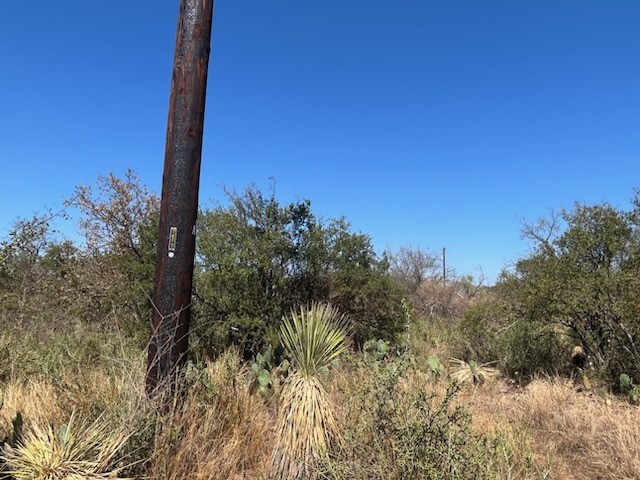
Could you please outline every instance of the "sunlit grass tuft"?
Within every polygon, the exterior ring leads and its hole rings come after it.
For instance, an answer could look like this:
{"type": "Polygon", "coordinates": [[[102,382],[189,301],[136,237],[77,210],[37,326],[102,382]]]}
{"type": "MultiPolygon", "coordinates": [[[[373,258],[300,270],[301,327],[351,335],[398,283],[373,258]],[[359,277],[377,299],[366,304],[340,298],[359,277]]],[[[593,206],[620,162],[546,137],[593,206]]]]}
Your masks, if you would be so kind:
{"type": "Polygon", "coordinates": [[[231,350],[223,353],[217,360],[189,373],[197,379],[190,386],[183,401],[175,403],[171,411],[157,420],[150,478],[168,480],[236,480],[261,477],[268,467],[270,448],[273,444],[272,419],[268,408],[259,396],[250,394],[249,384],[245,379],[245,367],[237,351],[231,350]]]}
{"type": "Polygon", "coordinates": [[[55,423],[62,423],[67,416],[61,404],[61,397],[59,393],[51,382],[37,378],[33,378],[27,381],[20,379],[11,381],[2,387],[4,400],[0,413],[0,438],[8,436],[12,429],[12,421],[15,415],[19,412],[25,421],[25,425],[27,429],[32,425],[55,423]]]}

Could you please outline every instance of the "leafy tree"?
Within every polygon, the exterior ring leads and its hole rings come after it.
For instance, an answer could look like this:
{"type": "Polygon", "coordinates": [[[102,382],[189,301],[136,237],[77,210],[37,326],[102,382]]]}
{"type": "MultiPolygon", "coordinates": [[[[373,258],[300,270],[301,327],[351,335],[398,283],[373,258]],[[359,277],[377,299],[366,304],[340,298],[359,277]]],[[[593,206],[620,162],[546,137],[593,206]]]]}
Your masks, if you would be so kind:
{"type": "Polygon", "coordinates": [[[202,211],[199,216],[198,229],[196,293],[197,302],[194,318],[195,337],[207,351],[231,344],[242,344],[248,354],[260,348],[269,333],[292,308],[314,301],[329,301],[349,315],[355,325],[354,335],[357,342],[373,336],[391,339],[402,327],[401,294],[387,276],[388,262],[376,256],[368,236],[351,232],[349,224],[343,219],[326,222],[319,219],[312,213],[310,204],[307,200],[281,205],[272,194],[267,196],[252,186],[241,193],[227,192],[229,204],[202,211]]]}
{"type": "Polygon", "coordinates": [[[98,178],[95,187],[79,185],[68,204],[78,208],[82,215],[79,224],[85,243],[78,260],[82,278],[81,288],[83,296],[86,300],[85,318],[100,321],[113,312],[116,319],[127,319],[121,324],[128,333],[134,333],[144,340],[148,334],[148,324],[155,263],[160,200],[143,185],[133,170],[128,170],[122,179],[111,173],[98,178]]]}
{"type": "Polygon", "coordinates": [[[46,311],[49,317],[61,316],[73,306],[73,297],[69,292],[77,283],[74,268],[77,250],[69,240],[60,240],[52,224],[57,217],[64,216],[63,212],[53,214],[49,212],[44,214],[35,214],[31,219],[18,219],[6,238],[0,242],[0,310],[4,317],[10,317],[24,327],[42,316],[42,312],[46,311]]]}
{"type": "MultiPolygon", "coordinates": [[[[369,338],[393,339],[404,326],[401,302],[402,292],[388,276],[388,261],[377,256],[367,235],[352,232],[344,219],[324,221],[313,215],[309,201],[299,201],[284,205],[252,187],[240,193],[228,192],[229,204],[204,210],[199,214],[192,340],[210,354],[230,344],[242,345],[247,353],[256,352],[267,340],[271,332],[291,309],[315,301],[329,302],[338,307],[354,321],[353,337],[358,344],[369,338]]],[[[8,317],[30,318],[50,315],[55,304],[58,318],[75,318],[98,327],[114,325],[143,342],[148,338],[150,302],[155,262],[159,207],[159,198],[144,187],[134,172],[128,171],[122,179],[111,174],[99,178],[94,186],[79,186],[67,204],[80,210],[79,228],[84,242],[57,241],[49,217],[19,221],[10,237],[0,244],[0,312],[8,317]]]]}
{"type": "Polygon", "coordinates": [[[640,333],[640,305],[637,300],[640,292],[639,263],[640,229],[637,221],[639,209],[637,200],[633,212],[622,211],[607,204],[589,206],[578,204],[572,209],[525,227],[524,234],[535,243],[531,255],[517,262],[514,272],[503,274],[499,287],[502,294],[512,302],[518,317],[534,324],[556,326],[584,348],[592,362],[611,379],[617,379],[621,373],[629,373],[639,379],[640,373],[640,351],[637,347],[640,333]]]}

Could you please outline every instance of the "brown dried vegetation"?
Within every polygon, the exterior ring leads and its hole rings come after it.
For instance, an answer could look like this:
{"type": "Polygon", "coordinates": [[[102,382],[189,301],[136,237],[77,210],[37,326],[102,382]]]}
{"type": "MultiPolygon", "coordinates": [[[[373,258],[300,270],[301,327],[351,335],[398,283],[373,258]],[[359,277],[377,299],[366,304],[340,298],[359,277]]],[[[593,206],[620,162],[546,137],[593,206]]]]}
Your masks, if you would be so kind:
{"type": "MultiPolygon", "coordinates": [[[[25,431],[55,431],[73,416],[87,426],[101,417],[117,432],[132,434],[112,468],[128,465],[120,474],[136,478],[179,479],[267,479],[278,427],[278,411],[300,412],[299,397],[291,396],[282,404],[279,390],[267,399],[252,389],[251,371],[237,350],[188,366],[183,392],[168,413],[160,415],[144,394],[144,341],[147,335],[148,294],[155,251],[153,217],[158,199],[144,189],[131,171],[122,180],[110,175],[99,180],[97,188],[79,187],[72,203],[84,213],[83,247],[56,238],[50,214],[19,221],[11,237],[0,243],[0,392],[0,438],[11,437],[15,413],[21,412],[25,431]]],[[[329,460],[314,467],[313,475],[329,479],[417,478],[472,479],[475,471],[490,479],[640,479],[640,408],[625,398],[562,378],[536,378],[527,385],[515,373],[532,364],[531,359],[547,357],[556,371],[592,374],[586,362],[570,366],[571,343],[553,342],[554,349],[566,349],[566,361],[546,354],[552,349],[527,349],[542,330],[516,332],[511,313],[477,301],[491,294],[462,278],[442,286],[436,256],[407,249],[394,258],[394,275],[411,295],[405,313],[416,317],[407,330],[408,351],[401,354],[390,348],[373,362],[353,351],[328,380],[316,379],[336,410],[335,429],[346,435],[344,444],[327,442],[329,460]],[[452,356],[463,359],[469,375],[483,373],[484,382],[471,382],[456,396],[448,397],[447,376],[454,374],[452,356]],[[493,371],[480,372],[476,362],[494,361],[496,353],[507,351],[514,378],[493,379],[493,371]],[[425,459],[441,458],[424,449],[428,445],[447,445],[447,470],[425,476],[425,459]],[[444,370],[432,371],[421,359],[435,355],[442,360],[444,370]],[[437,430],[429,427],[455,413],[452,431],[444,421],[437,430]],[[476,316],[460,313],[475,303],[476,316]],[[468,426],[466,414],[458,406],[468,409],[472,415],[468,426]],[[515,347],[507,350],[496,338],[515,347]]]]}

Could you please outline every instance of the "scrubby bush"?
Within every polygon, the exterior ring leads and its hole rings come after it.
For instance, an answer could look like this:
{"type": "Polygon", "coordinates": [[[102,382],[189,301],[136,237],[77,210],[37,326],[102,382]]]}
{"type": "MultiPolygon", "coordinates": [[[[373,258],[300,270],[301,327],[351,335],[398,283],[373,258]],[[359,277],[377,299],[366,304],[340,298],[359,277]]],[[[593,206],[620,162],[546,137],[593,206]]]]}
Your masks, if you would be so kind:
{"type": "Polygon", "coordinates": [[[508,326],[509,318],[509,312],[503,303],[495,299],[488,299],[470,307],[463,313],[458,326],[458,344],[453,347],[456,351],[454,356],[466,360],[474,360],[480,362],[488,362],[498,360],[499,356],[499,337],[502,328],[508,326]]]}
{"type": "Polygon", "coordinates": [[[540,325],[523,320],[517,320],[501,333],[497,339],[498,365],[504,373],[519,379],[530,379],[539,374],[557,374],[568,373],[570,365],[570,350],[563,339],[564,335],[548,325],[540,325]]]}
{"type": "Polygon", "coordinates": [[[534,247],[530,255],[518,261],[514,270],[503,274],[498,286],[503,299],[508,302],[518,322],[511,330],[510,337],[512,359],[520,355],[522,360],[514,363],[521,369],[544,369],[548,367],[548,354],[565,344],[566,359],[574,344],[581,345],[593,366],[615,386],[621,372],[640,379],[640,320],[640,305],[637,300],[640,289],[640,203],[636,198],[634,211],[626,212],[605,204],[589,206],[577,204],[573,209],[525,227],[524,235],[533,241],[534,247]],[[531,355],[521,356],[526,351],[531,355]]]}
{"type": "Polygon", "coordinates": [[[422,318],[454,318],[460,315],[470,305],[483,296],[486,289],[483,285],[484,281],[482,277],[474,279],[472,275],[458,276],[453,269],[448,268],[446,272],[443,271],[443,258],[441,254],[421,248],[409,247],[400,247],[389,255],[391,277],[402,287],[414,312],[422,318]]]}
{"type": "Polygon", "coordinates": [[[78,290],[82,294],[84,310],[79,315],[87,321],[103,322],[107,316],[115,313],[115,317],[126,318],[119,326],[130,336],[135,336],[142,344],[146,343],[149,331],[148,325],[154,274],[158,232],[160,200],[158,196],[146,188],[133,170],[128,170],[122,179],[111,173],[98,178],[95,186],[78,186],[68,204],[79,209],[81,216],[78,223],[83,237],[83,246],[79,251],[77,266],[79,273],[78,290]]]}
{"type": "MultiPolygon", "coordinates": [[[[358,345],[370,338],[381,338],[392,341],[404,327],[401,290],[388,275],[389,262],[374,251],[369,235],[354,232],[344,219],[325,221],[315,217],[307,200],[283,205],[274,197],[251,187],[240,193],[228,192],[228,205],[201,210],[199,217],[192,330],[192,351],[213,356],[231,345],[241,345],[247,357],[256,353],[265,345],[265,339],[290,309],[314,301],[329,301],[350,316],[354,324],[353,339],[358,345]]],[[[144,346],[149,336],[149,323],[157,241],[159,198],[143,186],[134,172],[128,171],[122,179],[112,174],[99,177],[95,186],[79,186],[67,204],[69,211],[78,211],[81,243],[59,238],[55,230],[55,215],[37,215],[32,219],[18,221],[8,238],[0,243],[0,319],[26,326],[42,321],[50,328],[66,329],[66,319],[72,318],[98,329],[118,329],[144,346]]]]}
{"type": "Polygon", "coordinates": [[[252,187],[241,193],[228,192],[229,205],[201,211],[199,219],[197,251],[196,299],[193,326],[197,350],[210,354],[232,344],[241,344],[248,355],[258,353],[270,331],[276,328],[284,314],[300,305],[315,301],[329,301],[350,317],[354,325],[353,338],[359,344],[370,338],[393,340],[403,328],[402,293],[387,275],[388,263],[376,254],[367,235],[351,232],[349,224],[343,219],[322,221],[312,213],[309,200],[283,205],[272,195],[266,195],[252,187]]]}
{"type": "Polygon", "coordinates": [[[121,354],[133,355],[140,351],[137,342],[114,331],[92,328],[75,321],[56,331],[46,330],[39,326],[28,331],[7,328],[0,338],[0,354],[4,360],[0,363],[0,382],[12,378],[28,379],[26,378],[45,376],[49,378],[58,378],[62,372],[80,372],[88,365],[106,364],[105,367],[121,354]]]}
{"type": "Polygon", "coordinates": [[[35,214],[31,219],[17,219],[7,237],[0,242],[0,319],[24,328],[31,326],[40,318],[43,311],[47,312],[49,323],[54,325],[58,317],[74,310],[74,291],[77,284],[77,274],[75,267],[78,250],[71,242],[59,238],[53,224],[59,214],[35,214]]]}
{"type": "Polygon", "coordinates": [[[143,186],[133,172],[129,171],[123,179],[110,175],[98,179],[96,188],[79,187],[66,206],[79,208],[80,241],[75,242],[65,238],[55,228],[59,220],[68,220],[67,212],[36,214],[30,219],[17,219],[8,236],[0,242],[0,321],[6,324],[4,331],[10,331],[15,327],[43,332],[64,330],[78,322],[100,329],[110,330],[115,326],[144,345],[148,336],[148,315],[153,278],[159,199],[143,186]]]}
{"type": "Polygon", "coordinates": [[[480,363],[493,362],[506,375],[526,380],[538,374],[554,374],[566,372],[569,367],[570,353],[566,336],[558,329],[544,323],[532,322],[519,318],[511,306],[497,295],[468,308],[462,317],[458,326],[457,344],[452,347],[455,356],[467,361],[474,361],[480,363]]]}
{"type": "Polygon", "coordinates": [[[640,291],[640,200],[636,198],[633,211],[623,211],[606,204],[589,206],[577,204],[574,208],[524,227],[523,235],[534,243],[528,256],[517,261],[513,269],[502,272],[497,284],[484,299],[470,306],[462,316],[458,329],[458,343],[453,350],[465,360],[496,361],[504,373],[526,379],[540,373],[568,373],[570,369],[591,366],[617,390],[619,374],[625,373],[640,379],[640,305],[637,301],[640,291]],[[576,345],[588,360],[578,367],[571,365],[571,352],[576,345]]]}
{"type": "Polygon", "coordinates": [[[412,362],[407,353],[398,357],[379,360],[373,359],[360,365],[350,374],[358,379],[356,388],[345,393],[346,397],[343,416],[346,423],[344,431],[345,441],[342,449],[337,449],[322,471],[326,478],[372,479],[377,478],[400,479],[482,479],[495,478],[496,442],[471,430],[470,414],[454,401],[462,388],[458,383],[446,384],[427,382],[425,377],[411,368],[412,362]]]}

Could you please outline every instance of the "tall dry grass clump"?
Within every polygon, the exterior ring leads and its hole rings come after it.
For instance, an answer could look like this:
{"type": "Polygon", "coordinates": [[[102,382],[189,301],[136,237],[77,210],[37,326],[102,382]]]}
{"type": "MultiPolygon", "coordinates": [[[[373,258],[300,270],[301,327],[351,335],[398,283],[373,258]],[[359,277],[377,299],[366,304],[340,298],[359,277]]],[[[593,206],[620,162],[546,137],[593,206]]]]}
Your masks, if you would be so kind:
{"type": "Polygon", "coordinates": [[[510,431],[509,442],[516,441],[530,449],[528,461],[536,465],[539,471],[548,470],[548,478],[563,480],[584,479],[603,479],[619,480],[640,478],[640,408],[611,397],[606,399],[589,392],[578,391],[571,381],[562,379],[537,379],[521,390],[505,389],[498,384],[494,389],[478,390],[472,402],[474,417],[482,429],[510,431]]]}
{"type": "Polygon", "coordinates": [[[0,412],[0,438],[10,438],[9,445],[4,451],[7,468],[14,471],[14,478],[100,478],[120,472],[124,469],[140,471],[141,466],[131,466],[140,457],[130,439],[139,436],[137,430],[148,409],[143,388],[143,367],[139,357],[124,356],[111,359],[112,366],[107,368],[100,362],[86,365],[84,370],[59,368],[48,378],[41,374],[28,376],[17,375],[2,386],[3,402],[0,412]],[[13,424],[16,419],[21,426],[19,432],[13,424]]]}
{"type": "Polygon", "coordinates": [[[238,352],[229,350],[214,362],[199,370],[192,369],[187,376],[194,377],[194,383],[188,390],[184,401],[176,403],[171,411],[157,420],[155,446],[151,455],[153,465],[149,477],[167,480],[191,479],[196,480],[229,480],[261,477],[268,467],[270,448],[273,443],[272,435],[273,425],[266,404],[257,396],[251,395],[238,352]]]}
{"type": "Polygon", "coordinates": [[[529,385],[523,399],[514,406],[515,413],[522,422],[534,432],[536,443],[542,443],[557,459],[562,461],[567,478],[596,478],[635,479],[640,478],[640,409],[616,400],[607,402],[599,397],[578,392],[571,382],[560,380],[550,381],[536,380],[529,385]]]}
{"type": "Polygon", "coordinates": [[[0,408],[0,439],[8,436],[13,428],[12,423],[14,417],[19,412],[24,420],[24,428],[28,429],[35,425],[45,425],[51,423],[61,424],[67,415],[61,404],[61,399],[58,392],[52,383],[41,379],[35,378],[29,381],[23,380],[13,380],[2,387],[3,401],[2,408],[0,408]]]}
{"type": "Polygon", "coordinates": [[[314,467],[317,459],[324,455],[332,442],[338,438],[338,430],[331,401],[319,378],[320,373],[327,371],[333,361],[346,350],[345,340],[348,329],[347,317],[338,314],[337,309],[329,305],[316,303],[307,308],[302,307],[298,312],[293,311],[290,316],[283,319],[280,332],[280,339],[287,354],[290,358],[293,371],[283,389],[276,431],[276,441],[271,460],[270,479],[306,479],[314,477],[314,467]]]}

